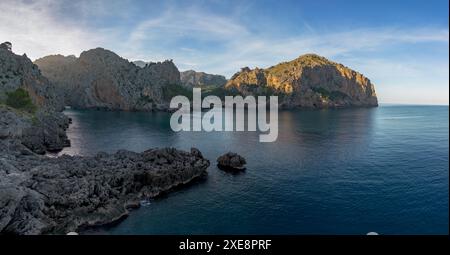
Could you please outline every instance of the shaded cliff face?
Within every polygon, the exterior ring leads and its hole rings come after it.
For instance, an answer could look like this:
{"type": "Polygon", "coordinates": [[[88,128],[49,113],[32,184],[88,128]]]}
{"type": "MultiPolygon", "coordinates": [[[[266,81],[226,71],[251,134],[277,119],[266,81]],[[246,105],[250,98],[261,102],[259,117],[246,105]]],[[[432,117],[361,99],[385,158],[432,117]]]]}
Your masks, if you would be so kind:
{"type": "Polygon", "coordinates": [[[40,108],[44,108],[54,110],[62,110],[64,105],[62,97],[57,92],[54,87],[47,78],[42,75],[38,67],[25,55],[21,56],[17,55],[12,52],[12,45],[9,43],[2,43],[0,46],[0,103],[4,102],[7,98],[7,94],[21,88],[27,91],[33,102],[33,104],[40,108]]]}
{"type": "Polygon", "coordinates": [[[137,110],[152,110],[156,109],[167,108],[168,100],[164,96],[163,87],[174,84],[180,84],[180,75],[178,70],[172,61],[167,61],[155,63],[150,63],[142,68],[120,57],[111,51],[100,48],[97,48],[81,53],[80,57],[55,55],[45,57],[35,61],[46,77],[65,95],[66,103],[67,104],[77,108],[100,108],[114,110],[124,110],[128,111],[137,110]]]}
{"type": "Polygon", "coordinates": [[[190,88],[200,86],[198,87],[205,86],[220,87],[224,86],[227,82],[227,80],[224,76],[220,75],[209,74],[202,72],[197,72],[192,70],[188,70],[180,73],[180,78],[183,86],[190,88]]]}
{"type": "Polygon", "coordinates": [[[307,54],[289,62],[284,62],[266,69],[254,69],[244,68],[233,76],[225,86],[226,89],[236,91],[244,95],[279,95],[279,103],[281,108],[294,108],[298,107],[313,108],[342,107],[360,106],[363,107],[378,106],[378,103],[374,87],[370,80],[359,73],[348,68],[343,65],[330,61],[323,57],[312,54],[307,54]]]}

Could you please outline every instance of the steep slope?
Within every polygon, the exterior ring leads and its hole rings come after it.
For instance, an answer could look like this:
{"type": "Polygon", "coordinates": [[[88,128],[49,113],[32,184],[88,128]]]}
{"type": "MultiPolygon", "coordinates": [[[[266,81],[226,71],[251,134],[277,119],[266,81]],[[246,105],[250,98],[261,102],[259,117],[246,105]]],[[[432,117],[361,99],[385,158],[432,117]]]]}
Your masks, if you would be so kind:
{"type": "Polygon", "coordinates": [[[37,66],[32,63],[25,55],[21,56],[14,54],[10,43],[0,44],[0,140],[7,139],[14,139],[19,141],[29,149],[36,153],[43,154],[47,151],[58,151],[70,144],[65,132],[70,120],[59,111],[64,108],[62,97],[55,93],[55,89],[50,83],[41,73],[37,66]]]}
{"type": "Polygon", "coordinates": [[[128,111],[139,110],[167,109],[168,101],[164,94],[164,87],[175,84],[180,84],[180,75],[178,70],[172,61],[167,61],[155,63],[150,63],[143,67],[139,67],[111,51],[100,48],[95,48],[81,53],[79,58],[72,56],[65,57],[60,55],[54,55],[45,57],[35,61],[46,77],[60,89],[65,96],[67,104],[77,108],[99,108],[113,110],[124,110],[128,111]]]}
{"type": "Polygon", "coordinates": [[[214,87],[219,87],[224,86],[227,82],[226,78],[224,76],[220,75],[209,74],[202,72],[197,72],[193,70],[189,70],[180,73],[180,78],[183,85],[184,86],[188,88],[197,87],[207,86],[214,87]]]}
{"type": "Polygon", "coordinates": [[[62,97],[59,96],[52,85],[47,78],[42,75],[38,67],[32,63],[32,61],[24,54],[23,56],[17,55],[12,52],[12,47],[11,43],[6,42],[1,44],[0,45],[0,103],[5,101],[7,97],[7,93],[13,92],[20,88],[28,92],[34,104],[39,107],[49,108],[55,110],[62,110],[63,106],[62,97]]]}
{"type": "Polygon", "coordinates": [[[282,108],[294,108],[298,107],[315,108],[363,106],[367,107],[379,105],[377,99],[374,87],[370,80],[359,73],[348,68],[341,64],[330,61],[323,57],[313,54],[307,54],[288,62],[281,63],[266,69],[256,68],[252,70],[248,68],[244,68],[233,76],[228,82],[225,87],[228,91],[236,91],[244,95],[279,95],[279,103],[282,108]]]}

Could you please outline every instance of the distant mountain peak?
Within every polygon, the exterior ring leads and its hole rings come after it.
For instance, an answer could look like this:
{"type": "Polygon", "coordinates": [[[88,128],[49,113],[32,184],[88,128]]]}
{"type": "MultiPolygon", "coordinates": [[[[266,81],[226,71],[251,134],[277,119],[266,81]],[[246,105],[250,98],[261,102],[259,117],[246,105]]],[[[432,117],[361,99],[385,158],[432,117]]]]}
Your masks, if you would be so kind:
{"type": "Polygon", "coordinates": [[[220,75],[210,74],[203,72],[199,72],[192,70],[188,70],[180,73],[180,78],[183,86],[190,88],[192,87],[201,86],[199,87],[204,86],[221,87],[225,85],[227,81],[227,80],[224,76],[220,75]]]}

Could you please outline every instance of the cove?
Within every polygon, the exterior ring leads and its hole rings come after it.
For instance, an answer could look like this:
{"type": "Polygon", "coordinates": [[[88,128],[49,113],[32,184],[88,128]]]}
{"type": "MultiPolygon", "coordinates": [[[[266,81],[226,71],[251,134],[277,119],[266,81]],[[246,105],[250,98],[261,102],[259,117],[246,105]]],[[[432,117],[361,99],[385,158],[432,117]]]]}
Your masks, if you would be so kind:
{"type": "Polygon", "coordinates": [[[247,96],[244,98],[241,96],[225,96],[225,103],[223,103],[219,97],[210,95],[201,100],[201,88],[193,88],[193,92],[192,113],[191,110],[191,104],[189,100],[186,96],[176,96],[171,99],[170,106],[171,109],[177,108],[178,110],[171,115],[170,124],[173,131],[204,131],[208,132],[215,131],[253,131],[268,132],[259,136],[259,142],[275,142],[278,136],[278,96],[271,96],[268,104],[265,96],[258,96],[258,99],[252,96],[247,96]],[[231,117],[226,119],[227,123],[222,123],[222,113],[231,117]],[[244,111],[248,112],[247,122],[245,122],[244,116],[244,111]],[[267,122],[267,106],[269,106],[269,112],[270,118],[267,122]],[[202,118],[202,109],[211,109],[205,113],[202,118]],[[222,105],[225,105],[225,111],[222,111],[222,105]],[[233,116],[236,108],[236,118],[233,116]],[[192,128],[191,125],[191,118],[192,120],[192,128]]]}

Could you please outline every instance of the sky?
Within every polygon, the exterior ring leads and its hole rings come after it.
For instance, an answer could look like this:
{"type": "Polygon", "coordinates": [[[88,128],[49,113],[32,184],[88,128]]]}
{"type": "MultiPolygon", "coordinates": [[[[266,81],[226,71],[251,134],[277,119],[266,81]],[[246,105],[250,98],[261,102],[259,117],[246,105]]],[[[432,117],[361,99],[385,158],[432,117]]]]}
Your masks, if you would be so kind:
{"type": "Polygon", "coordinates": [[[10,41],[13,45],[13,51],[19,54],[25,53],[33,60],[50,54],[79,55],[82,51],[98,47],[106,48],[129,60],[160,61],[171,58],[181,71],[190,69],[224,75],[229,78],[242,67],[268,67],[283,61],[292,60],[305,53],[315,53],[345,65],[364,74],[374,83],[380,103],[423,104],[449,104],[449,0],[408,1],[392,0],[388,1],[332,0],[294,0],[290,1],[248,0],[244,1],[222,0],[175,1],[91,0],[68,1],[60,0],[0,0],[0,41],[10,41]]]}

